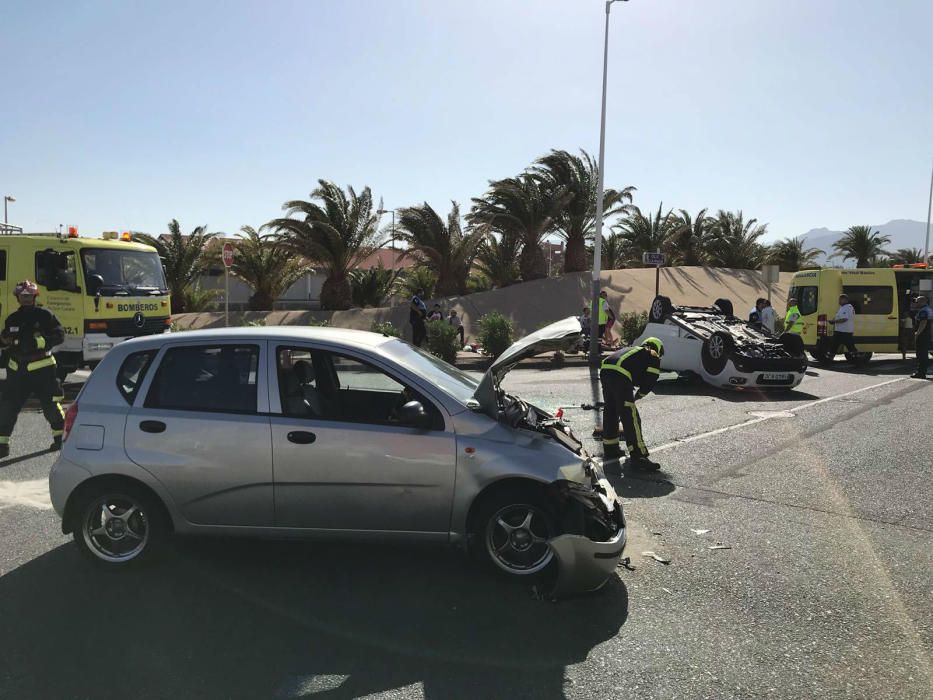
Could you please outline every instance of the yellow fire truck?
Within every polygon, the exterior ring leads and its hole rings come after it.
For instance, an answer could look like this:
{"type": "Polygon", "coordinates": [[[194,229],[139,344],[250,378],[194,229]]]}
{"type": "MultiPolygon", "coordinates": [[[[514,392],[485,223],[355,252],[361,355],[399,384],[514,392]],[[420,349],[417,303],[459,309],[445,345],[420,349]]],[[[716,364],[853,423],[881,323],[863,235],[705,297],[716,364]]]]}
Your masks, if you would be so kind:
{"type": "Polygon", "coordinates": [[[0,224],[0,319],[4,319],[18,306],[13,294],[14,285],[25,278],[33,279],[41,289],[38,304],[54,312],[66,330],[65,342],[54,349],[60,378],[82,366],[95,366],[114,345],[129,338],[167,332],[171,323],[169,294],[161,262],[154,248],[130,241],[130,234],[105,233],[103,238],[80,238],[75,227],[69,227],[67,233],[25,234],[18,227],[0,224]]]}

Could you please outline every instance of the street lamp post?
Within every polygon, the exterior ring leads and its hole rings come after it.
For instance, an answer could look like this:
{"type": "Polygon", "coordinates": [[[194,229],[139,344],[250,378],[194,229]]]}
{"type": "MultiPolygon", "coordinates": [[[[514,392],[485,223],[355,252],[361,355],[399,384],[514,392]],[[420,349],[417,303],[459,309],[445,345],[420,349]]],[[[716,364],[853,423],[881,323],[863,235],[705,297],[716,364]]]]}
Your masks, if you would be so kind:
{"type": "Polygon", "coordinates": [[[595,224],[594,255],[592,278],[591,330],[589,359],[592,366],[597,367],[600,360],[599,334],[598,330],[602,235],[604,200],[604,168],[608,55],[609,21],[611,4],[621,0],[607,0],[605,4],[605,14],[604,59],[603,65],[600,134],[598,165],[597,204],[595,224]]]}
{"type": "Polygon", "coordinates": [[[3,202],[4,200],[4,223],[7,224],[8,222],[8,202],[12,203],[16,201],[14,197],[10,195],[4,195],[3,202]]]}

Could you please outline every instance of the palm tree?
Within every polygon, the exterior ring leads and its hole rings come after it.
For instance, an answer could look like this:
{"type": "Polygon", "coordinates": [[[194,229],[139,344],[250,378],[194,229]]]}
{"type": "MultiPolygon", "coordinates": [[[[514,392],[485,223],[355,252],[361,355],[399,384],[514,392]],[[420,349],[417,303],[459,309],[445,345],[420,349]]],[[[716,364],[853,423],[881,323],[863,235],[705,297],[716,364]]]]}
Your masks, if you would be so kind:
{"type": "Polygon", "coordinates": [[[140,233],[133,234],[133,240],[154,247],[162,262],[171,296],[171,310],[173,314],[187,312],[186,291],[206,268],[211,258],[208,249],[208,243],[219,234],[206,232],[206,226],[198,226],[188,236],[182,235],[178,220],[174,219],[168,224],[169,233],[165,236],[155,237],[140,233]]]}
{"type": "Polygon", "coordinates": [[[423,264],[419,264],[406,270],[398,276],[397,284],[400,292],[405,296],[409,298],[416,294],[420,289],[424,293],[418,296],[425,300],[435,297],[435,289],[437,277],[434,271],[423,264]]]}
{"type": "Polygon", "coordinates": [[[248,302],[250,310],[271,310],[276,299],[285,295],[289,288],[310,270],[311,266],[302,258],[294,255],[272,234],[260,235],[254,228],[244,225],[241,229],[242,239],[237,242],[232,272],[246,283],[253,292],[248,302]]]}
{"type": "Polygon", "coordinates": [[[804,269],[819,267],[818,260],[819,256],[824,255],[825,251],[814,247],[806,248],[803,237],[789,237],[773,244],[769,252],[769,263],[778,265],[781,272],[793,272],[804,269]]]}
{"type": "Polygon", "coordinates": [[[506,287],[519,281],[520,275],[518,264],[519,251],[521,247],[520,241],[512,236],[498,236],[490,234],[484,241],[477,255],[475,266],[491,283],[496,288],[506,287]]]}
{"type": "MultiPolygon", "coordinates": [[[[599,173],[596,161],[583,149],[580,156],[561,150],[552,150],[549,154],[538,159],[531,172],[547,187],[555,191],[563,189],[569,193],[569,198],[557,217],[555,223],[556,230],[566,241],[564,273],[588,270],[586,259],[586,241],[592,240],[595,228],[599,173]]],[[[630,186],[620,190],[604,189],[604,219],[627,211],[635,188],[630,186]]]]}
{"type": "Polygon", "coordinates": [[[425,203],[420,206],[401,208],[398,213],[398,225],[394,236],[408,244],[408,254],[413,256],[435,271],[437,276],[436,295],[445,296],[466,293],[468,276],[474,259],[485,236],[485,229],[479,228],[465,233],[461,227],[459,208],[457,202],[452,202],[452,207],[445,223],[430,205],[425,203]]]}
{"type": "Polygon", "coordinates": [[[745,221],[743,211],[731,212],[719,210],[712,224],[712,239],[710,247],[710,264],[716,266],[743,269],[758,269],[767,258],[768,249],[758,241],[767,231],[767,224],[758,224],[755,218],[745,221]]]}
{"type": "MultiPolygon", "coordinates": [[[[603,239],[601,254],[601,269],[606,270],[624,269],[631,258],[630,251],[630,244],[626,238],[620,233],[613,233],[603,239]]],[[[593,257],[593,246],[587,246],[587,261],[590,268],[592,267],[593,257]]]]}
{"type": "Polygon", "coordinates": [[[900,248],[890,255],[890,262],[893,264],[901,264],[906,265],[923,262],[923,251],[918,248],[900,248]]]}
{"type": "Polygon", "coordinates": [[[890,236],[881,235],[878,231],[872,231],[870,226],[851,226],[842,237],[832,245],[836,255],[842,255],[844,260],[855,259],[857,268],[869,267],[873,258],[879,258],[890,254],[883,247],[890,243],[890,236]]]}
{"type": "Polygon", "coordinates": [[[470,225],[476,227],[486,226],[488,230],[521,241],[519,264],[522,280],[526,281],[545,277],[547,273],[545,257],[541,245],[546,236],[554,230],[556,220],[571,196],[565,186],[549,187],[528,172],[516,177],[491,182],[489,189],[482,197],[473,199],[473,207],[466,219],[470,225]]]}
{"type": "Polygon", "coordinates": [[[374,210],[370,188],[365,186],[360,195],[350,186],[346,192],[334,183],[321,179],[310,196],[312,201],[290,201],[285,203],[286,217],[273,220],[266,225],[275,230],[289,250],[322,267],[326,274],[321,293],[321,306],[325,309],[345,309],[351,306],[351,293],[348,273],[382,244],[378,232],[378,216],[374,210]]]}
{"type": "Polygon", "coordinates": [[[670,265],[698,266],[707,264],[709,257],[708,249],[710,244],[711,220],[706,214],[707,208],[699,211],[695,218],[682,208],[675,224],[670,244],[670,265]]]}
{"type": "Polygon", "coordinates": [[[626,262],[637,264],[641,263],[643,252],[663,252],[667,250],[673,235],[677,228],[678,219],[672,214],[672,209],[663,214],[663,202],[659,207],[655,215],[651,216],[644,215],[638,206],[632,206],[629,212],[613,229],[620,235],[626,251],[626,262]]]}
{"type": "Polygon", "coordinates": [[[363,308],[368,307],[381,307],[395,291],[398,275],[396,271],[385,268],[380,262],[379,266],[368,269],[355,269],[350,271],[349,276],[351,289],[352,306],[363,308]]]}

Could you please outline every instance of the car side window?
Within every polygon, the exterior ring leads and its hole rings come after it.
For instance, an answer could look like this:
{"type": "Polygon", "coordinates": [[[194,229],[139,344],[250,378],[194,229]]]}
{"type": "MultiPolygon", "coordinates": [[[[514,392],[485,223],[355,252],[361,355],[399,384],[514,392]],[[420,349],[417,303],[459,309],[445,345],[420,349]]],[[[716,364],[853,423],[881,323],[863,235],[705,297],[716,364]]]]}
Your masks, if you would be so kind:
{"type": "Polygon", "coordinates": [[[257,385],[259,350],[258,345],[215,345],[211,346],[188,346],[167,349],[162,359],[145,401],[145,407],[179,410],[238,413],[255,413],[257,409],[257,385]]]}
{"type": "Polygon", "coordinates": [[[428,399],[375,366],[347,356],[320,350],[292,347],[278,347],[277,352],[277,368],[282,414],[292,417],[386,425],[400,425],[398,411],[407,401],[418,400],[432,418],[432,429],[443,430],[444,421],[439,409],[428,399]]]}
{"type": "Polygon", "coordinates": [[[121,394],[128,404],[132,405],[152,360],[156,354],[156,350],[150,350],[131,354],[124,361],[117,375],[117,386],[121,394]]]}

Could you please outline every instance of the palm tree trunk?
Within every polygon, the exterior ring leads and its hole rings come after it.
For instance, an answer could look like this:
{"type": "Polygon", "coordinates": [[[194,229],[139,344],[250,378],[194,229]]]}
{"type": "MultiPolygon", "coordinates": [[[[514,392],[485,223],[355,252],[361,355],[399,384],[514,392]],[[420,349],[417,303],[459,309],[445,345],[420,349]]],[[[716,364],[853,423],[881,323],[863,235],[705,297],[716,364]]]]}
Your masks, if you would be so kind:
{"type": "Polygon", "coordinates": [[[322,285],[321,296],[321,308],[327,310],[342,310],[349,309],[352,302],[351,289],[349,281],[345,275],[341,276],[332,275],[327,278],[322,285]]]}
{"type": "Polygon", "coordinates": [[[584,271],[588,270],[585,242],[584,237],[575,237],[568,238],[565,249],[564,272],[566,273],[584,271]]]}
{"type": "Polygon", "coordinates": [[[523,247],[520,257],[519,263],[521,274],[523,281],[528,281],[543,278],[547,276],[546,269],[546,259],[543,251],[539,245],[526,245],[523,247]]]}

